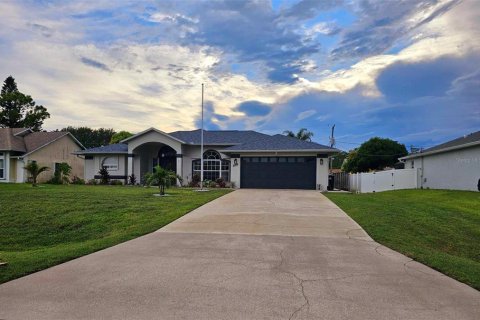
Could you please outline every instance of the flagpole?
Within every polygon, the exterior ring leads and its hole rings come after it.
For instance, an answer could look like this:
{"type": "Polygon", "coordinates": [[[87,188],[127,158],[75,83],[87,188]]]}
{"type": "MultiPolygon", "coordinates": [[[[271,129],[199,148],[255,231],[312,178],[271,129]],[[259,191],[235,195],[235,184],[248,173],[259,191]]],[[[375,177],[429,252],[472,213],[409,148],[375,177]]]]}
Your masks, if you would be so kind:
{"type": "Polygon", "coordinates": [[[201,107],[201,152],[200,156],[201,162],[201,174],[200,189],[203,190],[203,183],[204,177],[203,173],[204,163],[203,156],[204,150],[203,152],[204,144],[204,112],[203,108],[204,102],[204,85],[202,82],[202,88],[201,107]]]}

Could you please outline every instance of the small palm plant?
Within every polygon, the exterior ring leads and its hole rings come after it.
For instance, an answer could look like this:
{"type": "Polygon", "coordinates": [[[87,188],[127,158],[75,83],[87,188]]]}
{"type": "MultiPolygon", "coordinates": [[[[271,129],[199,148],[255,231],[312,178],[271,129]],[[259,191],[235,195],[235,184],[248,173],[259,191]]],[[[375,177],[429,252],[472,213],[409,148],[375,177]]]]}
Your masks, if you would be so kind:
{"type": "Polygon", "coordinates": [[[161,166],[157,165],[158,166],[154,167],[153,173],[147,175],[146,177],[146,181],[147,185],[151,186],[152,185],[158,185],[159,189],[160,195],[165,195],[165,189],[169,187],[174,179],[176,179],[177,175],[173,171],[166,169],[162,168],[161,166]]]}
{"type": "Polygon", "coordinates": [[[40,167],[35,161],[33,161],[29,163],[23,168],[29,173],[32,178],[32,186],[35,187],[37,186],[37,177],[43,172],[50,170],[50,168],[45,166],[40,167]]]}

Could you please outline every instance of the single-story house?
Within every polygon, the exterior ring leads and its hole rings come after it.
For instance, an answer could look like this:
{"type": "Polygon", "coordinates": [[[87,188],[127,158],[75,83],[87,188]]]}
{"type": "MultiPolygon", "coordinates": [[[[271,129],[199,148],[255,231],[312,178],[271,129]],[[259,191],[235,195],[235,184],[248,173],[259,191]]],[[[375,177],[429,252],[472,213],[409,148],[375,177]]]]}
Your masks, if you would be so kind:
{"type": "Polygon", "coordinates": [[[415,152],[399,159],[405,163],[405,168],[418,169],[418,188],[444,189],[480,191],[480,131],[475,132],[416,153],[415,152]]]}
{"type": "MultiPolygon", "coordinates": [[[[339,150],[316,143],[304,141],[281,135],[268,135],[253,131],[240,131],[232,130],[216,131],[204,130],[204,179],[213,181],[221,177],[226,181],[234,183],[236,187],[248,188],[320,189],[325,191],[328,181],[328,157],[339,150]]],[[[166,133],[154,128],[150,128],[116,144],[84,150],[76,153],[85,157],[85,179],[99,179],[98,171],[103,167],[107,168],[112,179],[120,179],[126,181],[128,176],[134,174],[138,182],[148,172],[152,172],[156,164],[176,172],[178,176],[182,177],[185,185],[192,180],[193,174],[200,174],[201,130],[181,131],[166,133]]]]}
{"type": "Polygon", "coordinates": [[[73,153],[85,149],[82,145],[74,136],[67,132],[35,132],[28,128],[0,128],[0,182],[15,182],[20,183],[28,181],[28,175],[24,167],[28,162],[35,161],[41,166],[48,166],[51,170],[38,176],[38,182],[44,182],[52,178],[57,164],[64,162],[68,163],[72,167],[71,176],[77,176],[83,179],[84,171],[84,161],[73,153]]]}

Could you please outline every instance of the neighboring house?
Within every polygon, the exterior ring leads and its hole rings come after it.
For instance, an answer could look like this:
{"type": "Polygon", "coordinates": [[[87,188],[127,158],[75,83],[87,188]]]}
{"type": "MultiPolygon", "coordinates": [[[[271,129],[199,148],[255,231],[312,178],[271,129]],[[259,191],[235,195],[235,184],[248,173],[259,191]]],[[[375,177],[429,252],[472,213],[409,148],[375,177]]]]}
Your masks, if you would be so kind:
{"type": "MultiPolygon", "coordinates": [[[[326,189],[328,181],[328,157],[339,150],[323,145],[280,135],[271,136],[253,131],[204,131],[204,179],[215,180],[220,177],[227,181],[235,183],[236,187],[253,188],[326,189]]],[[[126,180],[129,175],[134,174],[138,181],[142,181],[145,174],[152,171],[157,164],[174,171],[183,178],[185,184],[192,180],[193,174],[200,174],[200,156],[201,130],[166,133],[154,128],[150,128],[122,141],[122,143],[84,150],[76,153],[85,157],[85,179],[99,179],[98,171],[103,167],[107,167],[112,179],[126,180]]]]}
{"type": "Polygon", "coordinates": [[[84,149],[80,142],[68,132],[34,132],[30,129],[26,128],[0,128],[0,182],[17,182],[19,183],[28,181],[28,174],[24,168],[26,164],[31,161],[35,161],[41,166],[46,166],[50,168],[50,171],[41,174],[38,178],[38,182],[44,182],[52,178],[54,173],[56,164],[64,162],[68,163],[72,168],[71,176],[77,176],[83,179],[84,169],[84,161],[73,153],[84,149]]]}
{"type": "Polygon", "coordinates": [[[413,168],[418,169],[418,188],[468,190],[476,191],[480,189],[480,131],[478,131],[433,147],[420,152],[411,154],[399,159],[405,163],[405,169],[413,168]]]}

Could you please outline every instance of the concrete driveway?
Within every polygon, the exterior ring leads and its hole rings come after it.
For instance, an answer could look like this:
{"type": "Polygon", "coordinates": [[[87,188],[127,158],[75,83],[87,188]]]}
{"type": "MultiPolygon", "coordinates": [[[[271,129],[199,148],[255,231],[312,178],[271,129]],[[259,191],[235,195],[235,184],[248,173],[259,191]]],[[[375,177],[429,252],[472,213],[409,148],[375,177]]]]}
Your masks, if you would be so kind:
{"type": "Polygon", "coordinates": [[[376,243],[348,216],[320,193],[313,191],[238,190],[200,208],[154,233],[28,276],[0,285],[0,319],[478,319],[480,312],[480,293],[473,289],[376,243]]]}

